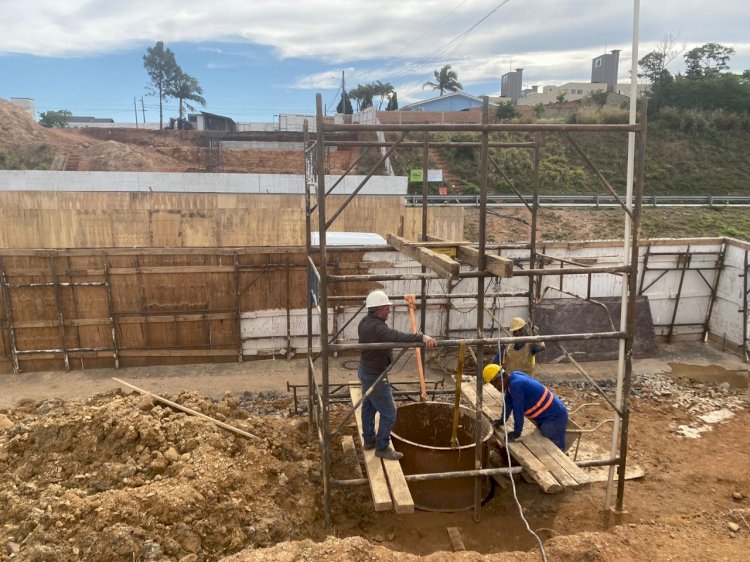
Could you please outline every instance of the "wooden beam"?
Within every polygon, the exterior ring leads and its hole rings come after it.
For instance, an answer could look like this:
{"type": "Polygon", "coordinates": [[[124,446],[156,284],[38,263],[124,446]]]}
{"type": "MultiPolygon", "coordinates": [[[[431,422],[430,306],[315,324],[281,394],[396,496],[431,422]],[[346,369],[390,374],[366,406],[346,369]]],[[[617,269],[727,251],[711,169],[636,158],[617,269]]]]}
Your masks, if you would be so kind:
{"type": "Polygon", "coordinates": [[[356,478],[362,478],[363,474],[360,466],[359,459],[352,436],[348,435],[344,435],[342,438],[341,443],[343,451],[344,461],[348,468],[350,468],[356,478]]]}
{"type": "Polygon", "coordinates": [[[558,463],[556,458],[551,455],[545,448],[541,441],[543,438],[540,434],[537,438],[536,432],[529,435],[523,436],[520,441],[525,446],[534,454],[564,487],[579,488],[578,482],[558,463]]]}
{"type": "Polygon", "coordinates": [[[141,389],[122,380],[117,378],[112,378],[112,380],[121,385],[131,389],[139,393],[150,397],[171,407],[208,421],[222,428],[250,439],[254,441],[261,441],[260,437],[230,425],[192,409],[145,390],[141,389]]]}
{"type": "MultiPolygon", "coordinates": [[[[488,253],[485,253],[485,271],[502,278],[512,277],[513,273],[513,260],[509,258],[488,253]]],[[[457,259],[460,261],[475,267],[479,267],[479,251],[475,248],[460,246],[457,251],[457,259]]]]}
{"type": "Polygon", "coordinates": [[[459,528],[455,527],[447,527],[447,531],[453,547],[454,552],[466,551],[464,543],[461,536],[459,528]]]}
{"type": "MultiPolygon", "coordinates": [[[[389,491],[382,463],[379,458],[375,456],[375,450],[363,450],[368,480],[373,499],[374,507],[375,511],[384,511],[392,509],[393,505],[389,491]]],[[[349,390],[352,404],[358,403],[361,399],[361,388],[355,385],[350,385],[349,390]]],[[[359,407],[355,414],[361,444],[363,445],[362,440],[362,431],[361,410],[359,407]]]]}
{"type": "Polygon", "coordinates": [[[388,243],[394,248],[405,255],[417,261],[440,276],[448,279],[457,277],[460,271],[460,263],[445,255],[436,252],[427,248],[409,245],[409,241],[403,238],[393,234],[388,234],[387,239],[388,243]]]}
{"type": "Polygon", "coordinates": [[[415,505],[406,481],[399,461],[393,460],[382,459],[383,466],[388,482],[396,513],[413,513],[415,509],[415,505]]]}

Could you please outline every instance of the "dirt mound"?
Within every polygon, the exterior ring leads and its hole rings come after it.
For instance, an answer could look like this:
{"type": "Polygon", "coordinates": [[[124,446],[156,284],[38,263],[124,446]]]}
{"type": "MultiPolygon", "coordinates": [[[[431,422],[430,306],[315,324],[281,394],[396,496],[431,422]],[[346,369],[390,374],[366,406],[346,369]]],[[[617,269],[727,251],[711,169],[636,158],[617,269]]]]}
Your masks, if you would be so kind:
{"type": "Polygon", "coordinates": [[[236,435],[195,417],[164,407],[143,396],[102,395],[85,403],[50,401],[25,405],[0,417],[0,474],[0,544],[18,560],[178,560],[191,555],[207,561],[251,545],[258,547],[319,535],[321,517],[317,444],[308,442],[306,430],[299,423],[248,414],[237,399],[227,397],[218,404],[193,393],[183,393],[173,400],[261,437],[259,443],[236,435]]]}
{"type": "Polygon", "coordinates": [[[0,147],[24,154],[34,148],[42,146],[49,147],[54,154],[68,157],[69,162],[76,162],[75,169],[85,171],[93,170],[102,171],[168,171],[177,172],[186,170],[184,164],[167,155],[145,148],[110,140],[101,140],[92,138],[75,129],[50,129],[42,127],[25,111],[0,98],[0,147]]]}
{"type": "Polygon", "coordinates": [[[40,126],[28,113],[9,102],[0,98],[0,146],[20,146],[28,144],[53,144],[60,140],[55,131],[40,126]]]}

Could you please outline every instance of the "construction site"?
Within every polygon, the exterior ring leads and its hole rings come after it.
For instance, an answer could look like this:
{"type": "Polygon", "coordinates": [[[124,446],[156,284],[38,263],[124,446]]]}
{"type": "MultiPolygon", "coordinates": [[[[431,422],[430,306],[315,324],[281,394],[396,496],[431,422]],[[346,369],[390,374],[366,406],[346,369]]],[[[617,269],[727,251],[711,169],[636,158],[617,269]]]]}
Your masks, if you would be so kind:
{"type": "Polygon", "coordinates": [[[643,238],[640,233],[648,143],[647,102],[631,124],[507,124],[490,118],[486,97],[482,112],[395,122],[326,118],[318,95],[316,112],[299,132],[235,133],[117,129],[48,130],[0,99],[0,148],[49,162],[45,170],[0,170],[0,474],[0,559],[32,561],[304,561],[717,560],[750,560],[750,392],[748,388],[750,241],[733,238],[643,238]],[[528,419],[518,439],[508,439],[512,424],[500,425],[504,396],[482,377],[500,346],[540,345],[534,376],[561,399],[570,415],[563,449],[555,446],[528,419]],[[545,208],[539,202],[544,140],[555,135],[569,141],[619,215],[618,236],[603,236],[594,214],[545,208]],[[362,441],[360,353],[392,349],[393,360],[380,377],[387,377],[399,408],[391,439],[402,460],[381,459],[362,441]],[[428,204],[428,173],[444,150],[471,151],[481,178],[477,208],[428,204]],[[367,313],[366,297],[379,288],[392,300],[389,327],[435,337],[434,349],[419,343],[359,343],[357,326],[367,313]],[[580,138],[598,137],[632,147],[619,179],[606,177],[580,138]],[[502,171],[502,155],[524,153],[532,164],[532,189],[522,193],[502,171]],[[518,206],[489,205],[487,198],[497,175],[518,196],[518,206]],[[408,177],[393,171],[394,164],[423,170],[419,203],[407,204],[408,177]],[[508,329],[519,316],[532,328],[519,337],[508,329]],[[575,234],[569,238],[544,236],[566,225],[575,234]]]}

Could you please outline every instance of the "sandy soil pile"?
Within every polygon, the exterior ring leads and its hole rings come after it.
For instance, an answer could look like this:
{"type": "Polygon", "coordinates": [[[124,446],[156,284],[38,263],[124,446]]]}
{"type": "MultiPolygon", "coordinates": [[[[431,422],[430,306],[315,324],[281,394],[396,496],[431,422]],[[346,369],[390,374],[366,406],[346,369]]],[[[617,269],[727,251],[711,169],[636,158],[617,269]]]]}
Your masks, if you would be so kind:
{"type": "Polygon", "coordinates": [[[70,160],[74,158],[77,162],[76,170],[117,171],[185,171],[185,165],[171,157],[144,147],[131,145],[111,140],[101,140],[87,136],[75,129],[48,129],[41,126],[25,112],[5,100],[0,99],[0,147],[16,151],[26,151],[35,146],[45,145],[51,148],[55,153],[68,155],[70,160]]]}
{"type": "MultiPolygon", "coordinates": [[[[324,526],[318,444],[307,432],[306,417],[290,417],[288,394],[265,390],[213,401],[188,391],[171,399],[260,437],[260,441],[249,440],[139,395],[101,394],[84,402],[28,401],[0,412],[0,560],[37,561],[175,561],[276,562],[381,561],[412,562],[417,560],[495,562],[541,560],[536,544],[522,524],[510,487],[497,489],[494,498],[482,507],[480,523],[473,521],[473,512],[400,514],[373,511],[368,486],[349,486],[332,492],[333,527],[324,526]],[[446,527],[459,528],[468,552],[453,554],[446,527]]],[[[549,560],[605,562],[652,560],[745,560],[750,547],[750,421],[745,388],[680,378],[695,372],[675,364],[672,376],[639,374],[635,377],[629,433],[629,461],[645,469],[645,477],[626,483],[625,514],[618,518],[604,510],[604,483],[562,494],[543,494],[536,485],[517,480],[518,496],[530,525],[543,539],[549,560]],[[696,435],[686,436],[680,426],[696,427],[696,435]]],[[[581,403],[599,402],[590,386],[578,381],[558,381],[553,388],[574,411],[581,403]]],[[[333,478],[356,478],[355,467],[346,464],[339,436],[332,443],[333,478]]],[[[581,426],[591,428],[612,414],[603,404],[583,409],[573,417],[581,426]]],[[[610,443],[608,431],[586,434],[585,440],[605,455],[610,443]]],[[[331,424],[337,427],[347,409],[338,405],[332,409],[331,424]]],[[[613,384],[597,381],[610,392],[613,384]]]]}
{"type": "Polygon", "coordinates": [[[16,408],[0,418],[0,513],[0,558],[13,553],[16,560],[206,560],[253,545],[261,547],[287,540],[315,537],[320,518],[319,463],[316,444],[309,445],[306,431],[293,421],[247,414],[233,397],[216,404],[193,393],[182,393],[175,401],[261,437],[259,443],[236,435],[200,419],[157,404],[143,396],[102,395],[85,403],[47,401],[16,408]]]}

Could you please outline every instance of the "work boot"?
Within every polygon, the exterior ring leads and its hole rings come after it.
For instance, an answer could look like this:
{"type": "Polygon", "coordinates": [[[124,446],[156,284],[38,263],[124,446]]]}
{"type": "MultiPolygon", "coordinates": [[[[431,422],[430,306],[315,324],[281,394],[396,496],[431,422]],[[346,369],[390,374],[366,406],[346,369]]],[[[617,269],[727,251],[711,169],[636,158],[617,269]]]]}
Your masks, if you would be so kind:
{"type": "Polygon", "coordinates": [[[403,456],[403,454],[394,450],[391,446],[386,449],[382,450],[376,450],[375,455],[380,458],[388,460],[400,460],[403,456]]]}
{"type": "Polygon", "coordinates": [[[374,441],[370,442],[364,442],[363,449],[366,450],[372,450],[376,448],[376,442],[374,441]]]}

